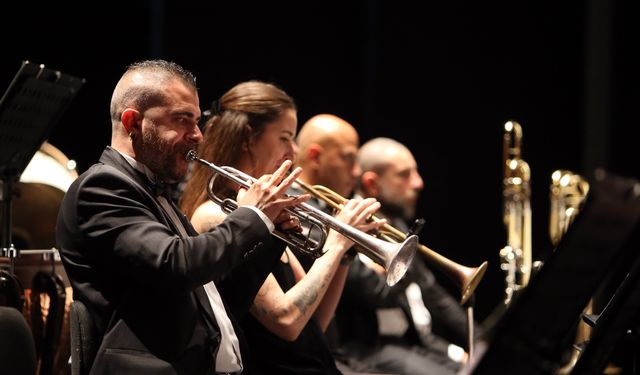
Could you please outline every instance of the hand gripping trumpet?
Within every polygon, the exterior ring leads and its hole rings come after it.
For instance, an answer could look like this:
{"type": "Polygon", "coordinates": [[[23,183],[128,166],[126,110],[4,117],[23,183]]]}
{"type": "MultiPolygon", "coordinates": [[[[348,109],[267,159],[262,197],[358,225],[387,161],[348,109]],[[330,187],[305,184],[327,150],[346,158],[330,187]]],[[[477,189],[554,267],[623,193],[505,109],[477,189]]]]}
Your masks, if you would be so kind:
{"type": "MultiPolygon", "coordinates": [[[[465,304],[473,294],[475,290],[485,273],[488,264],[485,260],[479,267],[475,268],[466,267],[456,263],[437,253],[426,246],[418,243],[417,247],[431,265],[441,270],[457,284],[461,292],[461,304],[465,304]]],[[[320,185],[311,186],[296,179],[298,185],[311,194],[324,201],[336,210],[340,210],[347,199],[341,196],[330,189],[320,185]]],[[[380,229],[378,233],[378,237],[386,241],[398,243],[402,242],[406,242],[408,238],[415,237],[415,235],[408,236],[404,233],[396,228],[388,224],[384,224],[380,229]]],[[[372,220],[381,220],[373,215],[372,220]]]]}
{"type": "MultiPolygon", "coordinates": [[[[298,218],[300,222],[311,228],[320,229],[323,234],[317,241],[310,237],[311,229],[306,236],[296,232],[287,232],[276,229],[273,234],[293,247],[316,258],[321,256],[328,229],[332,229],[359,245],[355,248],[385,268],[387,284],[391,286],[396,284],[405,274],[415,254],[418,243],[418,237],[414,235],[408,237],[401,243],[384,241],[344,223],[306,203],[302,203],[287,209],[288,213],[298,218]]],[[[207,189],[209,197],[222,208],[225,212],[229,213],[237,208],[237,203],[230,198],[222,199],[214,194],[211,188],[215,178],[219,175],[227,178],[244,188],[250,188],[256,179],[234,168],[226,166],[219,166],[197,157],[196,151],[192,150],[185,155],[188,161],[195,160],[206,166],[214,172],[209,181],[207,189]]]]}

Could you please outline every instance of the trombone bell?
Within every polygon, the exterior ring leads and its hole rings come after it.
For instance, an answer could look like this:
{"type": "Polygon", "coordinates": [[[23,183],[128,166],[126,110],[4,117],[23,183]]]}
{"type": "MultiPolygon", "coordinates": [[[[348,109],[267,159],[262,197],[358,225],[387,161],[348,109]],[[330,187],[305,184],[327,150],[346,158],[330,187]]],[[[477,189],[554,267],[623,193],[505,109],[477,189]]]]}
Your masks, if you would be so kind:
{"type": "Polygon", "coordinates": [[[461,304],[465,304],[473,294],[476,288],[482,279],[486,271],[488,265],[488,261],[484,261],[479,267],[473,268],[463,267],[468,273],[463,272],[461,280],[465,280],[460,282],[463,286],[461,288],[462,291],[461,304]]]}

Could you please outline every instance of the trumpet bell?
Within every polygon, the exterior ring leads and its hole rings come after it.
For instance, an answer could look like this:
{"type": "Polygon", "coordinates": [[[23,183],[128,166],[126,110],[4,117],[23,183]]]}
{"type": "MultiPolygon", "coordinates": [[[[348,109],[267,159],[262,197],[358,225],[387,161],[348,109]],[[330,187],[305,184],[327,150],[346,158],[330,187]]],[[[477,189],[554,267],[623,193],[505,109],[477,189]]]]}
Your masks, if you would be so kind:
{"type": "Polygon", "coordinates": [[[396,246],[394,250],[389,251],[387,260],[385,267],[387,274],[386,281],[389,286],[392,286],[402,279],[405,274],[415,255],[418,244],[418,238],[415,234],[405,239],[400,246],[396,246]]]}

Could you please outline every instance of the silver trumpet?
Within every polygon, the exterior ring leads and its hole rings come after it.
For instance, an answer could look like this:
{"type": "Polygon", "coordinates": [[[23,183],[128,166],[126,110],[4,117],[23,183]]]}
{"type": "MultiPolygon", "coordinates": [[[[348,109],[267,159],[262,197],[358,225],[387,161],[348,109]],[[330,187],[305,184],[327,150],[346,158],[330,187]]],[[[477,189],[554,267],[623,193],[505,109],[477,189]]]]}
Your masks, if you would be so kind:
{"type": "MultiPolygon", "coordinates": [[[[306,203],[302,203],[286,209],[289,214],[298,218],[301,224],[310,228],[306,234],[277,230],[272,233],[292,247],[315,258],[323,255],[322,250],[328,229],[332,229],[346,237],[358,245],[354,248],[385,268],[386,274],[386,281],[389,286],[395,285],[405,274],[416,252],[419,243],[416,235],[408,236],[402,243],[388,242],[377,238],[338,220],[332,216],[306,203]],[[311,237],[313,232],[321,233],[318,240],[311,237]]],[[[256,179],[234,168],[226,166],[219,166],[197,157],[196,151],[192,150],[186,154],[186,161],[196,160],[215,172],[209,181],[207,189],[209,197],[227,213],[237,209],[237,202],[229,198],[221,199],[213,193],[211,188],[214,180],[217,175],[227,178],[244,188],[250,188],[256,179]]]]}

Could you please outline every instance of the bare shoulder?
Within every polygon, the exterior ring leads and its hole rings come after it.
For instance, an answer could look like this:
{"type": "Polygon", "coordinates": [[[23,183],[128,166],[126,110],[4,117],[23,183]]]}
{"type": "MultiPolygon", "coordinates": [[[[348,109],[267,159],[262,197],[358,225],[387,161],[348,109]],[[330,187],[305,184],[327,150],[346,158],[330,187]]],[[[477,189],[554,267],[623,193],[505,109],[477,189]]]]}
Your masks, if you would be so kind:
{"type": "Polygon", "coordinates": [[[212,229],[219,224],[226,218],[227,214],[223,212],[219,206],[212,201],[207,201],[198,207],[195,211],[191,219],[191,222],[195,229],[200,233],[208,231],[212,229]]]}

